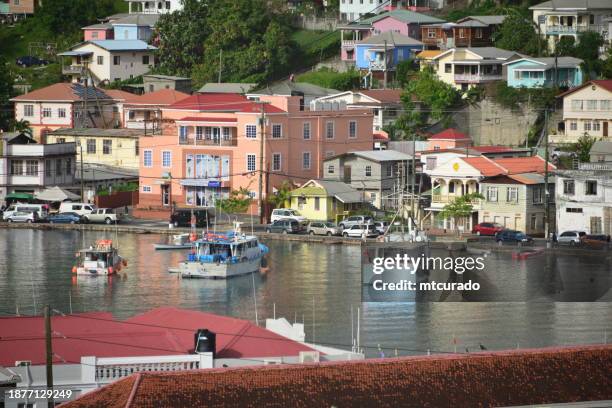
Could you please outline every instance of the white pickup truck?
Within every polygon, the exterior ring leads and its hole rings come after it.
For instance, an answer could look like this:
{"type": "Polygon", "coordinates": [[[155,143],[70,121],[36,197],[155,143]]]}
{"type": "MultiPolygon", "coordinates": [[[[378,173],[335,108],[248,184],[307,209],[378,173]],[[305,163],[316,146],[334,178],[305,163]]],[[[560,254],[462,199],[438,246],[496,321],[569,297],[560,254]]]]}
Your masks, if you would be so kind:
{"type": "Polygon", "coordinates": [[[84,222],[89,223],[100,223],[113,224],[119,222],[117,215],[113,209],[109,208],[96,208],[91,213],[87,214],[82,217],[84,222]]]}

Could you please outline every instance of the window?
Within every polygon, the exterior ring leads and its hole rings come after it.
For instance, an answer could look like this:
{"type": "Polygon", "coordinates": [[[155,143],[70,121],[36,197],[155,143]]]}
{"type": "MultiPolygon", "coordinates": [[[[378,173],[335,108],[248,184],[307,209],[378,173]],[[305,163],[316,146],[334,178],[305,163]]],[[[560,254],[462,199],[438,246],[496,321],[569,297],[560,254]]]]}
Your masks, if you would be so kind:
{"type": "Polygon", "coordinates": [[[349,121],[349,138],[353,138],[357,137],[357,123],[354,121],[349,121]]]}
{"type": "Polygon", "coordinates": [[[231,139],[231,135],[230,128],[225,127],[222,129],[223,139],[224,141],[228,141],[231,139]]]}
{"type": "Polygon", "coordinates": [[[50,108],[43,108],[42,113],[43,113],[43,117],[48,118],[52,117],[52,109],[50,108]]]}
{"type": "Polygon", "coordinates": [[[433,39],[437,37],[436,29],[434,28],[428,28],[427,37],[431,39],[433,39]]]}
{"type": "Polygon", "coordinates": [[[320,209],[320,197],[315,197],[314,200],[314,207],[315,211],[319,211],[320,209]]]}
{"type": "Polygon", "coordinates": [[[61,118],[66,118],[66,109],[64,108],[58,108],[58,117],[61,118]]]}
{"type": "Polygon", "coordinates": [[[24,117],[33,117],[34,115],[33,109],[33,105],[24,105],[24,117]]]}
{"type": "Polygon", "coordinates": [[[566,208],[566,212],[569,213],[582,213],[583,211],[583,209],[581,208],[566,208]]]}
{"type": "Polygon", "coordinates": [[[152,191],[152,190],[151,186],[143,185],[142,190],[145,193],[151,193],[152,191]]]}
{"type": "Polygon", "coordinates": [[[369,166],[365,166],[365,176],[367,177],[371,177],[372,175],[372,167],[368,165],[369,166]]]}
{"type": "Polygon", "coordinates": [[[120,60],[120,56],[113,56],[113,65],[120,65],[121,61],[120,60]]]}
{"type": "Polygon", "coordinates": [[[56,176],[61,176],[63,172],[62,171],[62,161],[58,159],[57,161],[56,159],[56,176]]]}
{"type": "Polygon", "coordinates": [[[333,165],[328,165],[328,174],[334,174],[335,172],[335,166],[333,165]]]}
{"type": "Polygon", "coordinates": [[[163,151],[162,154],[162,167],[166,168],[170,168],[171,166],[171,152],[169,151],[163,151]]]}
{"type": "Polygon", "coordinates": [[[326,138],[330,139],[334,138],[334,122],[326,122],[326,138]]]}
{"type": "Polygon", "coordinates": [[[591,131],[591,122],[589,121],[584,121],[583,125],[583,129],[586,133],[586,131],[591,131]]]}
{"type": "Polygon", "coordinates": [[[612,108],[612,100],[601,100],[600,103],[600,110],[605,111],[610,111],[612,108]]]}
{"type": "Polygon", "coordinates": [[[507,190],[507,196],[506,201],[509,202],[513,203],[518,202],[518,188],[514,187],[508,187],[507,190]]]}
{"type": "Polygon", "coordinates": [[[87,139],[86,150],[87,154],[95,154],[96,152],[96,140],[94,139],[87,139]]]}
{"type": "Polygon", "coordinates": [[[22,175],[23,173],[23,161],[21,160],[11,160],[11,175],[22,175]]]}
{"type": "Polygon", "coordinates": [[[447,73],[452,73],[452,64],[448,64],[448,63],[444,65],[444,72],[447,73]]]}
{"type": "Polygon", "coordinates": [[[246,125],[245,131],[246,135],[246,138],[256,138],[257,136],[257,129],[256,125],[246,125]]]}
{"type": "Polygon", "coordinates": [[[143,166],[146,167],[150,168],[153,167],[152,158],[152,150],[144,150],[143,153],[143,166]]]}
{"type": "Polygon", "coordinates": [[[589,111],[593,111],[597,110],[597,100],[587,100],[587,110],[589,111]]]}
{"type": "Polygon", "coordinates": [[[46,160],[45,163],[45,174],[48,178],[49,177],[52,175],[51,163],[51,160],[46,160]]]}
{"type": "Polygon", "coordinates": [[[140,140],[136,139],[134,145],[135,153],[134,151],[135,156],[139,156],[139,141],[140,140]]]}
{"type": "Polygon", "coordinates": [[[537,216],[536,214],[532,214],[531,217],[531,229],[534,230],[537,228],[537,216]]]}
{"type": "Polygon", "coordinates": [[[98,55],[100,56],[97,56],[97,65],[103,65],[104,63],[104,57],[102,55],[98,55]]]}
{"type": "Polygon", "coordinates": [[[148,55],[143,55],[142,58],[142,64],[145,65],[149,65],[150,63],[150,56],[148,55]]]}
{"type": "Polygon", "coordinates": [[[104,140],[103,141],[103,153],[104,155],[108,155],[112,154],[112,140],[106,139],[104,140]]]}
{"type": "Polygon", "coordinates": [[[465,30],[463,29],[459,29],[459,38],[465,38],[465,30]]]}
{"type": "Polygon", "coordinates": [[[514,73],[514,79],[516,80],[520,80],[521,78],[521,71],[515,70],[514,73]]]}
{"type": "Polygon", "coordinates": [[[187,141],[188,133],[188,128],[185,126],[180,126],[179,129],[179,139],[182,143],[183,142],[187,141]]]}
{"type": "Polygon", "coordinates": [[[273,124],[272,127],[272,138],[277,139],[282,137],[282,125],[280,124],[273,124]]]}
{"type": "MultiPolygon", "coordinates": [[[[204,129],[202,126],[196,126],[195,131],[196,129],[196,140],[201,140],[203,139],[203,135],[204,129]]],[[[207,132],[207,139],[210,140],[210,133],[211,135],[210,128],[208,127],[206,128],[207,132]]]]}
{"type": "Polygon", "coordinates": [[[475,38],[480,39],[482,38],[483,31],[482,33],[482,28],[476,28],[475,31],[475,38]]]}
{"type": "Polygon", "coordinates": [[[311,156],[310,152],[303,152],[303,161],[302,165],[303,169],[310,169],[311,165],[311,156]]]}
{"type": "Polygon", "coordinates": [[[311,129],[310,124],[309,122],[305,122],[304,124],[303,122],[303,139],[308,140],[311,138],[311,129]]]}
{"type": "Polygon", "coordinates": [[[487,187],[486,191],[487,201],[492,202],[497,202],[497,187],[487,187]]]}
{"type": "Polygon", "coordinates": [[[370,195],[370,201],[371,203],[375,203],[377,198],[377,194],[375,192],[371,192],[370,195]]]}
{"type": "Polygon", "coordinates": [[[599,132],[601,130],[601,126],[599,121],[594,121],[592,124],[592,130],[595,132],[599,132]]]}
{"type": "Polygon", "coordinates": [[[563,183],[563,193],[566,195],[574,195],[575,191],[575,184],[574,180],[564,180],[563,183]]]}
{"type": "Polygon", "coordinates": [[[73,173],[72,162],[73,161],[69,158],[67,159],[66,160],[66,170],[67,174],[73,173]]]}
{"type": "Polygon", "coordinates": [[[392,177],[393,173],[393,167],[392,165],[388,165],[386,168],[386,177],[392,177]]]}
{"type": "Polygon", "coordinates": [[[533,188],[533,204],[541,204],[543,203],[544,189],[542,186],[538,186],[533,188]]]}
{"type": "Polygon", "coordinates": [[[280,171],[281,169],[281,154],[279,153],[274,153],[272,159],[272,170],[275,171],[280,171]]]}
{"type": "Polygon", "coordinates": [[[585,195],[597,195],[597,181],[591,180],[587,180],[585,183],[585,195]]]}
{"type": "Polygon", "coordinates": [[[435,169],[437,162],[437,158],[435,157],[427,157],[426,162],[426,167],[428,170],[432,170],[435,169]]]}
{"type": "Polygon", "coordinates": [[[255,154],[247,154],[247,171],[248,171],[252,172],[256,170],[256,158],[255,154]]]}
{"type": "Polygon", "coordinates": [[[575,131],[577,131],[577,121],[573,120],[574,121],[570,121],[570,130],[575,131]]]}
{"type": "Polygon", "coordinates": [[[571,100],[571,110],[574,111],[582,111],[583,109],[583,101],[581,100],[571,100]]]}

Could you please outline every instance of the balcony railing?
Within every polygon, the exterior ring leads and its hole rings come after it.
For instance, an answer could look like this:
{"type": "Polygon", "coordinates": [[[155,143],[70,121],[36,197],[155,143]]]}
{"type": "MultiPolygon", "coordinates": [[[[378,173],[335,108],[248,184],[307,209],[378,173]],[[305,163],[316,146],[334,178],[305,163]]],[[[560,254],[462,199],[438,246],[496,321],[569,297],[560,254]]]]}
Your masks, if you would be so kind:
{"type": "Polygon", "coordinates": [[[564,25],[547,25],[545,29],[546,34],[573,34],[583,32],[591,31],[600,32],[604,29],[604,25],[590,24],[588,25],[574,25],[570,26],[564,25]]]}
{"type": "Polygon", "coordinates": [[[342,42],[342,46],[345,47],[354,47],[356,42],[356,40],[343,40],[342,42]]]}
{"type": "Polygon", "coordinates": [[[66,66],[62,67],[62,74],[65,75],[82,75],[84,71],[84,67],[75,65],[70,65],[72,66],[66,66]]]}
{"type": "Polygon", "coordinates": [[[146,371],[179,371],[192,370],[211,367],[202,367],[202,356],[198,354],[192,354],[190,355],[156,356],[152,357],[133,357],[111,358],[97,358],[95,366],[95,380],[102,383],[111,382],[130,375],[137,372],[146,371]]]}
{"type": "Polygon", "coordinates": [[[454,77],[455,82],[464,82],[475,83],[493,81],[498,81],[503,79],[503,76],[500,74],[455,74],[454,77]]]}
{"type": "Polygon", "coordinates": [[[579,165],[579,169],[582,170],[602,170],[611,171],[612,169],[612,162],[593,162],[591,163],[580,163],[579,165]]]}
{"type": "Polygon", "coordinates": [[[195,139],[191,137],[186,138],[179,138],[179,144],[184,145],[209,146],[237,146],[237,138],[226,139],[220,138],[222,139],[195,139]]]}
{"type": "MultiPolygon", "coordinates": [[[[451,202],[455,200],[456,198],[461,197],[461,195],[443,194],[432,194],[431,204],[446,204],[451,202]]],[[[480,199],[476,199],[471,201],[471,204],[475,207],[479,206],[480,204],[480,199]]]]}
{"type": "Polygon", "coordinates": [[[374,62],[370,62],[369,67],[373,70],[383,70],[386,68],[390,68],[391,64],[386,64],[382,61],[372,61],[374,62]]]}

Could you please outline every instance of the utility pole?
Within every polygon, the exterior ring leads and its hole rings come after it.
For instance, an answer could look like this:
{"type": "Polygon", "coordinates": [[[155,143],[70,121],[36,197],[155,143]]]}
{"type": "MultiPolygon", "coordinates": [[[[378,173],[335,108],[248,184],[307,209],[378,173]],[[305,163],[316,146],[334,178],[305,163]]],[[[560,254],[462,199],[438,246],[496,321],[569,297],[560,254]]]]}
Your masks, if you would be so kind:
{"type": "Polygon", "coordinates": [[[79,139],[80,157],[80,176],[81,192],[81,196],[82,202],[85,202],[84,191],[84,175],[83,154],[83,150],[82,143],[81,139],[79,139]]]}
{"type": "Polygon", "coordinates": [[[384,66],[384,77],[383,88],[387,89],[387,42],[385,39],[384,44],[384,62],[383,60],[384,66]]]}
{"type": "Polygon", "coordinates": [[[415,201],[416,179],[416,132],[412,132],[412,147],[413,153],[411,171],[411,213],[412,227],[416,227],[417,224],[415,218],[416,215],[415,210],[415,201]]]}
{"type": "Polygon", "coordinates": [[[545,116],[544,126],[545,138],[545,171],[544,175],[545,193],[544,191],[545,199],[545,234],[546,246],[550,247],[549,235],[550,229],[550,219],[549,196],[549,190],[548,185],[549,173],[548,169],[549,165],[548,134],[548,108],[546,108],[544,112],[545,116]]]}
{"type": "Polygon", "coordinates": [[[218,83],[221,83],[222,65],[222,49],[220,49],[219,60],[218,80],[218,83]]]}
{"type": "Polygon", "coordinates": [[[260,220],[260,224],[264,224],[264,214],[263,193],[264,159],[265,128],[265,105],[267,102],[260,101],[259,103],[261,107],[260,124],[260,140],[259,163],[259,174],[258,207],[259,216],[260,220]]]}
{"type": "MultiPolygon", "coordinates": [[[[45,331],[45,338],[46,360],[46,383],[47,389],[52,390],[53,388],[53,371],[52,366],[53,362],[52,339],[51,319],[50,312],[50,305],[45,305],[44,309],[45,331]]],[[[47,404],[49,408],[54,408],[54,402],[51,394],[47,404]]]]}

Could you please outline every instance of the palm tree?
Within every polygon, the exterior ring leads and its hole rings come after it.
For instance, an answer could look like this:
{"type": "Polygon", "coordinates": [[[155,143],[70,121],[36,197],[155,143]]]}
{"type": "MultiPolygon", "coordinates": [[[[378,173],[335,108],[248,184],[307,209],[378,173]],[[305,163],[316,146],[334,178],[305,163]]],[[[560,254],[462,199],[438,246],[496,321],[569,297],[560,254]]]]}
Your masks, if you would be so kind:
{"type": "Polygon", "coordinates": [[[14,121],[13,125],[13,129],[15,132],[24,133],[31,137],[33,133],[30,124],[27,120],[23,120],[15,121],[14,121]]]}

